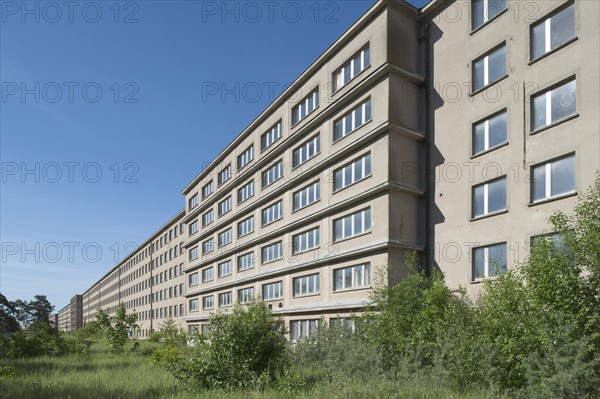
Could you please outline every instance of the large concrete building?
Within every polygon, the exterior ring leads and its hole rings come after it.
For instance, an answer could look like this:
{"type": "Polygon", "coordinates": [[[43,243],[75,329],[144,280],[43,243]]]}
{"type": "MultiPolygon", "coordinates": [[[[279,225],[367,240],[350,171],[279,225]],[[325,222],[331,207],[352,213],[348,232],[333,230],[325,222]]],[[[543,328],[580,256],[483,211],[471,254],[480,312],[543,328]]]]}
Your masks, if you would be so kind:
{"type": "Polygon", "coordinates": [[[392,282],[404,277],[407,250],[420,252],[426,265],[442,270],[451,286],[465,286],[475,296],[483,279],[490,278],[524,260],[532,237],[549,233],[548,218],[554,210],[571,210],[578,193],[590,186],[600,165],[599,103],[600,58],[599,3],[591,1],[556,1],[518,2],[509,0],[433,1],[420,11],[400,0],[379,0],[271,104],[183,190],[186,208],[83,294],[83,323],[92,319],[98,306],[113,312],[120,302],[139,315],[142,338],[168,318],[174,318],[183,329],[205,331],[212,312],[227,311],[237,301],[243,303],[259,296],[285,321],[292,340],[314,333],[323,317],[327,322],[348,317],[367,303],[371,288],[378,276],[392,282]]]}

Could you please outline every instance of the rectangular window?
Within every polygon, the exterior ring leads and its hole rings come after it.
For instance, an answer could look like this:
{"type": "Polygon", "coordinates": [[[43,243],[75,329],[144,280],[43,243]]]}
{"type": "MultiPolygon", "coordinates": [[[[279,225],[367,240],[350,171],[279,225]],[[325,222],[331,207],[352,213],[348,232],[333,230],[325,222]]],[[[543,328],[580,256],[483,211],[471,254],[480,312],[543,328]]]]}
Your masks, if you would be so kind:
{"type": "Polygon", "coordinates": [[[218,264],[218,269],[219,277],[222,277],[227,276],[232,274],[232,272],[231,261],[226,261],[218,264]]]}
{"type": "Polygon", "coordinates": [[[318,226],[316,228],[297,234],[292,237],[293,247],[293,254],[297,254],[311,250],[315,248],[319,247],[319,240],[320,230],[318,226]]]}
{"type": "MultiPolygon", "coordinates": [[[[198,205],[198,196],[199,195],[195,194],[189,199],[189,208],[190,210],[194,208],[198,205]]],[[[162,241],[162,238],[161,239],[162,241]]]]}
{"type": "Polygon", "coordinates": [[[204,227],[208,225],[214,221],[214,211],[215,210],[211,209],[210,210],[203,214],[202,217],[202,226],[204,227]]]}
{"type": "Polygon", "coordinates": [[[214,249],[214,239],[210,238],[212,239],[210,239],[202,243],[203,254],[206,254],[212,252],[214,249]]]}
{"type": "Polygon", "coordinates": [[[370,263],[362,264],[334,270],[334,291],[357,288],[369,287],[371,283],[370,263]]]}
{"type": "Polygon", "coordinates": [[[507,177],[503,177],[498,179],[478,185],[473,187],[472,197],[473,211],[472,216],[475,218],[506,210],[507,186],[507,177]]]}
{"type": "Polygon", "coordinates": [[[334,75],[334,82],[335,84],[334,91],[338,90],[344,86],[366,68],[370,65],[370,48],[367,46],[357,53],[338,70],[334,75]]]}
{"type": "Polygon", "coordinates": [[[199,274],[197,273],[192,273],[194,274],[190,274],[188,280],[189,278],[189,286],[195,286],[199,284],[199,274]]]}
{"type": "Polygon", "coordinates": [[[213,193],[214,189],[214,185],[212,180],[202,187],[202,199],[204,199],[208,197],[209,195],[213,193]]]}
{"type": "Polygon", "coordinates": [[[231,164],[229,164],[223,168],[221,172],[219,172],[218,177],[218,184],[219,186],[223,184],[231,178],[232,174],[231,168],[231,164]]]}
{"type": "Polygon", "coordinates": [[[232,302],[232,295],[231,291],[229,292],[227,292],[219,294],[218,298],[219,302],[219,307],[224,307],[231,306],[232,302]]]}
{"type": "Polygon", "coordinates": [[[232,229],[230,228],[218,234],[218,245],[219,247],[223,246],[232,242],[232,229]]]}
{"type": "Polygon", "coordinates": [[[575,5],[572,3],[566,7],[561,9],[557,12],[531,26],[531,60],[535,60],[548,53],[558,48],[572,40],[576,37],[575,18],[575,5]]]}
{"type": "Polygon", "coordinates": [[[279,161],[263,172],[262,173],[262,179],[261,177],[262,184],[262,188],[265,188],[272,184],[283,177],[283,163],[281,159],[279,161]]]}
{"type": "Polygon", "coordinates": [[[293,210],[296,211],[303,208],[307,207],[312,204],[320,200],[320,182],[318,181],[298,191],[293,194],[293,210]]]}
{"type": "Polygon", "coordinates": [[[211,294],[210,296],[204,296],[202,299],[203,305],[203,309],[212,309],[214,306],[214,302],[213,304],[214,298],[211,294]]]}
{"type": "Polygon", "coordinates": [[[261,248],[261,257],[262,265],[282,258],[283,254],[282,253],[282,241],[268,245],[261,248]]]}
{"type": "Polygon", "coordinates": [[[478,281],[487,278],[495,277],[507,270],[507,247],[506,242],[482,247],[474,248],[473,257],[473,281],[478,281]]]}
{"type": "Polygon", "coordinates": [[[251,233],[254,231],[254,216],[252,216],[239,222],[237,226],[238,233],[238,237],[242,237],[251,233]]]}
{"type": "Polygon", "coordinates": [[[280,121],[269,130],[261,135],[261,150],[264,151],[282,137],[281,125],[281,121],[280,121]]]}
{"type": "Polygon", "coordinates": [[[293,150],[293,167],[296,167],[306,162],[314,157],[320,153],[320,134],[318,134],[313,137],[307,141],[301,144],[300,146],[293,150]]]}
{"type": "Polygon", "coordinates": [[[231,196],[228,196],[227,198],[222,201],[218,203],[218,215],[221,216],[231,211],[232,207],[232,200],[231,196]]]}
{"type": "Polygon", "coordinates": [[[371,120],[371,100],[370,98],[334,122],[334,142],[352,133],[352,132],[371,120]]]}
{"type": "Polygon", "coordinates": [[[369,154],[351,163],[344,166],[334,171],[334,192],[338,191],[359,181],[367,177],[371,176],[371,155],[369,154]]]}
{"type": "Polygon", "coordinates": [[[253,287],[249,287],[247,288],[238,290],[238,301],[242,304],[249,303],[250,301],[251,303],[254,298],[254,289],[253,287]]]}
{"type": "Polygon", "coordinates": [[[195,247],[191,248],[189,252],[189,260],[192,261],[198,259],[199,255],[198,248],[196,245],[195,247]]]}
{"type": "Polygon", "coordinates": [[[243,153],[238,156],[237,161],[237,170],[239,171],[253,160],[254,154],[253,145],[249,147],[243,152],[243,153]]]}
{"type": "Polygon", "coordinates": [[[296,125],[298,123],[315,110],[319,105],[319,93],[318,87],[313,91],[309,95],[299,102],[299,104],[292,108],[292,125],[296,125]]]}
{"type": "Polygon", "coordinates": [[[478,28],[486,23],[498,15],[506,9],[506,0],[473,0],[472,5],[472,29],[474,30],[478,28]]]}
{"type": "Polygon", "coordinates": [[[545,127],[576,114],[576,80],[574,79],[538,94],[533,95],[531,103],[532,117],[532,130],[534,131],[545,127]]]}
{"type": "Polygon", "coordinates": [[[214,278],[214,268],[212,267],[211,267],[204,269],[202,272],[202,281],[204,282],[208,282],[213,280],[214,278]]]}
{"type": "Polygon", "coordinates": [[[189,229],[189,234],[190,236],[198,232],[198,220],[196,220],[191,223],[190,222],[189,229]]]}
{"type": "Polygon", "coordinates": [[[280,299],[283,297],[283,281],[266,284],[262,285],[262,299],[266,301],[280,299]]]}
{"type": "Polygon", "coordinates": [[[318,334],[320,321],[319,319],[313,319],[309,320],[296,320],[290,322],[290,333],[292,341],[297,341],[301,339],[312,337],[316,336],[318,334]]]}
{"type": "Polygon", "coordinates": [[[239,272],[251,269],[254,267],[254,254],[255,253],[252,252],[238,256],[237,260],[238,264],[237,268],[239,272]]]}
{"type": "Polygon", "coordinates": [[[536,166],[532,168],[532,202],[536,202],[545,200],[575,192],[575,181],[576,177],[575,164],[575,155],[571,155],[559,159],[536,166]]]}
{"type": "Polygon", "coordinates": [[[239,189],[238,188],[237,196],[238,204],[239,204],[245,201],[254,195],[254,182],[253,180],[247,183],[239,189]]]}
{"type": "Polygon", "coordinates": [[[334,231],[334,241],[337,241],[353,237],[371,231],[371,210],[368,208],[338,219],[335,219],[333,223],[334,231]]]}
{"type": "Polygon", "coordinates": [[[282,201],[278,201],[278,202],[262,210],[262,225],[264,226],[269,224],[282,218],[282,201]]]}
{"type": "MultiPolygon", "coordinates": [[[[191,312],[195,312],[199,311],[199,299],[193,299],[189,301],[189,311],[191,312]]],[[[161,310],[162,312],[162,309],[161,310]]]]}
{"type": "Polygon", "coordinates": [[[507,112],[505,110],[500,113],[492,116],[474,124],[473,127],[473,155],[484,152],[507,142],[507,112]]]}
{"type": "Polygon", "coordinates": [[[473,78],[472,85],[472,91],[475,92],[494,83],[507,75],[506,68],[506,46],[503,44],[502,46],[491,51],[473,62],[472,67],[473,78]]]}
{"type": "Polygon", "coordinates": [[[299,296],[316,294],[320,293],[320,273],[299,277],[293,279],[293,296],[299,296]]]}

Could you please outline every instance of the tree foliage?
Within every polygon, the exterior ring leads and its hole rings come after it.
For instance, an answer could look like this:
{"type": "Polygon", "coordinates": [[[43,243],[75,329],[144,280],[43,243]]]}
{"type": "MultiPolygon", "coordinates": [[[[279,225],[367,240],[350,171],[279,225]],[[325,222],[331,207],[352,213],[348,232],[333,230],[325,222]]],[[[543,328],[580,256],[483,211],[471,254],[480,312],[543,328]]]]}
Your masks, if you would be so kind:
{"type": "Polygon", "coordinates": [[[99,308],[96,315],[96,322],[102,334],[108,342],[112,353],[119,354],[123,352],[125,346],[138,328],[137,322],[137,318],[135,314],[127,314],[124,304],[121,303],[116,309],[115,316],[111,316],[106,312],[99,308]]]}

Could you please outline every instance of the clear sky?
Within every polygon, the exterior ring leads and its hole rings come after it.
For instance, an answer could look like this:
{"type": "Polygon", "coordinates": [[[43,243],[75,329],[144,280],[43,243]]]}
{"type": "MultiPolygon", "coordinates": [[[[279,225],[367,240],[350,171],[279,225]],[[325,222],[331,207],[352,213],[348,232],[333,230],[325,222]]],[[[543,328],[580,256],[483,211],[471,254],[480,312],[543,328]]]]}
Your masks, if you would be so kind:
{"type": "Polygon", "coordinates": [[[0,153],[2,168],[0,199],[0,229],[2,248],[0,291],[10,299],[30,299],[37,294],[46,294],[59,311],[74,294],[81,293],[185,206],[181,190],[292,81],[375,2],[370,0],[318,1],[138,1],[26,2],[1,0],[0,5],[0,153]]]}

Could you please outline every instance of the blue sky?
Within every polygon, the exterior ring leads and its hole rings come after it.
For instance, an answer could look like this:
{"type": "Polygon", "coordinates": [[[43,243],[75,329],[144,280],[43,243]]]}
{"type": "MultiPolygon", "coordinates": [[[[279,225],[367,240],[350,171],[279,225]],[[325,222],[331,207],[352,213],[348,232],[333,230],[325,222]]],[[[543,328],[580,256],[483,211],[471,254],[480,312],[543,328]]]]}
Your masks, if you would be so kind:
{"type": "Polygon", "coordinates": [[[62,2],[1,2],[0,37],[0,155],[2,163],[2,181],[0,195],[0,229],[2,248],[0,291],[11,299],[30,299],[37,294],[46,294],[58,311],[73,294],[82,292],[127,254],[185,206],[181,191],[202,169],[202,165],[209,162],[284,89],[368,8],[374,1],[325,1],[277,2],[269,9],[264,2],[152,1],[115,2],[79,2],[71,9],[62,2]],[[236,91],[240,96],[221,96],[223,89],[236,91]],[[206,89],[218,87],[218,93],[210,96],[206,89]]]}

